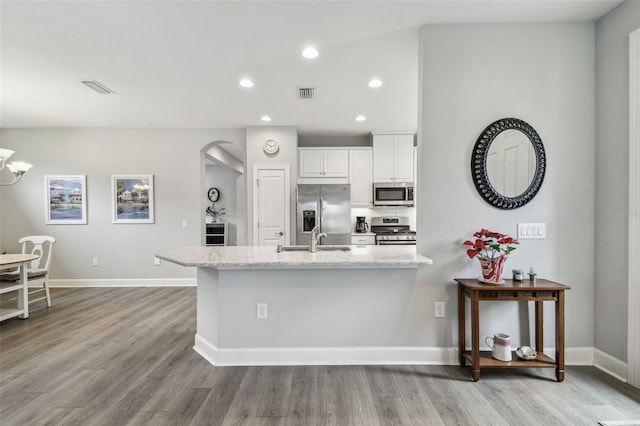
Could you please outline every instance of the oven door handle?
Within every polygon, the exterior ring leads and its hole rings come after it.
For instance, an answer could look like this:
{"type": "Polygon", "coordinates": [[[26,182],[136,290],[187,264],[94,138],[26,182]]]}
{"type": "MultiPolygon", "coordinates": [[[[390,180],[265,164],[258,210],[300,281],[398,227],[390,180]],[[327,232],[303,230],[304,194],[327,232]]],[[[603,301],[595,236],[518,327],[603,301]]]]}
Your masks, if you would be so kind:
{"type": "Polygon", "coordinates": [[[416,245],[416,241],[414,240],[379,240],[375,242],[378,244],[376,245],[416,245]]]}

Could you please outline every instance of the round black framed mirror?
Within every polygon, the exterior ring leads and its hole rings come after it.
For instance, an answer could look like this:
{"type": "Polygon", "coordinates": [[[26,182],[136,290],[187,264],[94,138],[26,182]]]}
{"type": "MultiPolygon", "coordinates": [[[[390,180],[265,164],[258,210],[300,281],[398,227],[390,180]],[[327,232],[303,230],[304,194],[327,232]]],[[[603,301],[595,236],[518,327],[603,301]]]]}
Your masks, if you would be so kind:
{"type": "Polygon", "coordinates": [[[532,200],[541,187],[546,172],[546,157],[544,147],[540,137],[533,127],[524,121],[516,118],[505,118],[495,121],[485,128],[478,138],[474,146],[471,161],[471,170],[474,184],[478,192],[485,201],[497,208],[504,209],[515,209],[523,206],[532,200]]]}

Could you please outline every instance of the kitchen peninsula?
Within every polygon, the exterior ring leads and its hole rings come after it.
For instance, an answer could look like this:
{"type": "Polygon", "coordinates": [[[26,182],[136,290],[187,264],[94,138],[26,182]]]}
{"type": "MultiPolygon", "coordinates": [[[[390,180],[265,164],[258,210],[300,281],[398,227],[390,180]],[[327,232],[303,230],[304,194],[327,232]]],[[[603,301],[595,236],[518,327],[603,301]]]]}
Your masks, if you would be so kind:
{"type": "Polygon", "coordinates": [[[157,255],[161,259],[188,267],[197,267],[197,330],[194,349],[214,365],[270,365],[384,363],[399,345],[398,337],[407,325],[407,307],[411,302],[420,268],[432,263],[431,259],[417,254],[414,246],[349,246],[349,250],[320,251],[313,253],[306,251],[278,251],[272,246],[232,246],[228,247],[189,247],[177,249],[157,255]]]}

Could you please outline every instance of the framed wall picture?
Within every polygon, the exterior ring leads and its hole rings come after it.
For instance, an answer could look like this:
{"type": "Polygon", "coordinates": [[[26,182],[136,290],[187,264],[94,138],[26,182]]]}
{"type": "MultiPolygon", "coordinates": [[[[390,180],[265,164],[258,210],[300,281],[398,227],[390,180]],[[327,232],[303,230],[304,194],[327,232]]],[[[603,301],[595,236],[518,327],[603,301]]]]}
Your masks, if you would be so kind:
{"type": "Polygon", "coordinates": [[[46,217],[46,224],[87,224],[86,182],[86,175],[45,175],[46,217]]]}
{"type": "Polygon", "coordinates": [[[154,223],[154,206],[153,175],[112,175],[113,211],[113,223],[154,223]]]}

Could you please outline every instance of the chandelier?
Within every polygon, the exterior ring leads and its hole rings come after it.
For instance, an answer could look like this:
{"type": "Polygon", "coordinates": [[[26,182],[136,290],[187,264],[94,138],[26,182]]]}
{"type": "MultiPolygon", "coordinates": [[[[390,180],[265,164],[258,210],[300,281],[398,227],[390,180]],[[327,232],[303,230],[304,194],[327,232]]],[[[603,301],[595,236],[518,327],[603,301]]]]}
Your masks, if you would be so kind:
{"type": "Polygon", "coordinates": [[[24,162],[16,161],[6,164],[6,162],[14,153],[14,151],[0,148],[0,171],[4,169],[5,165],[14,175],[13,181],[9,182],[0,182],[0,186],[7,186],[15,184],[19,182],[24,174],[32,167],[32,165],[24,162]]]}

